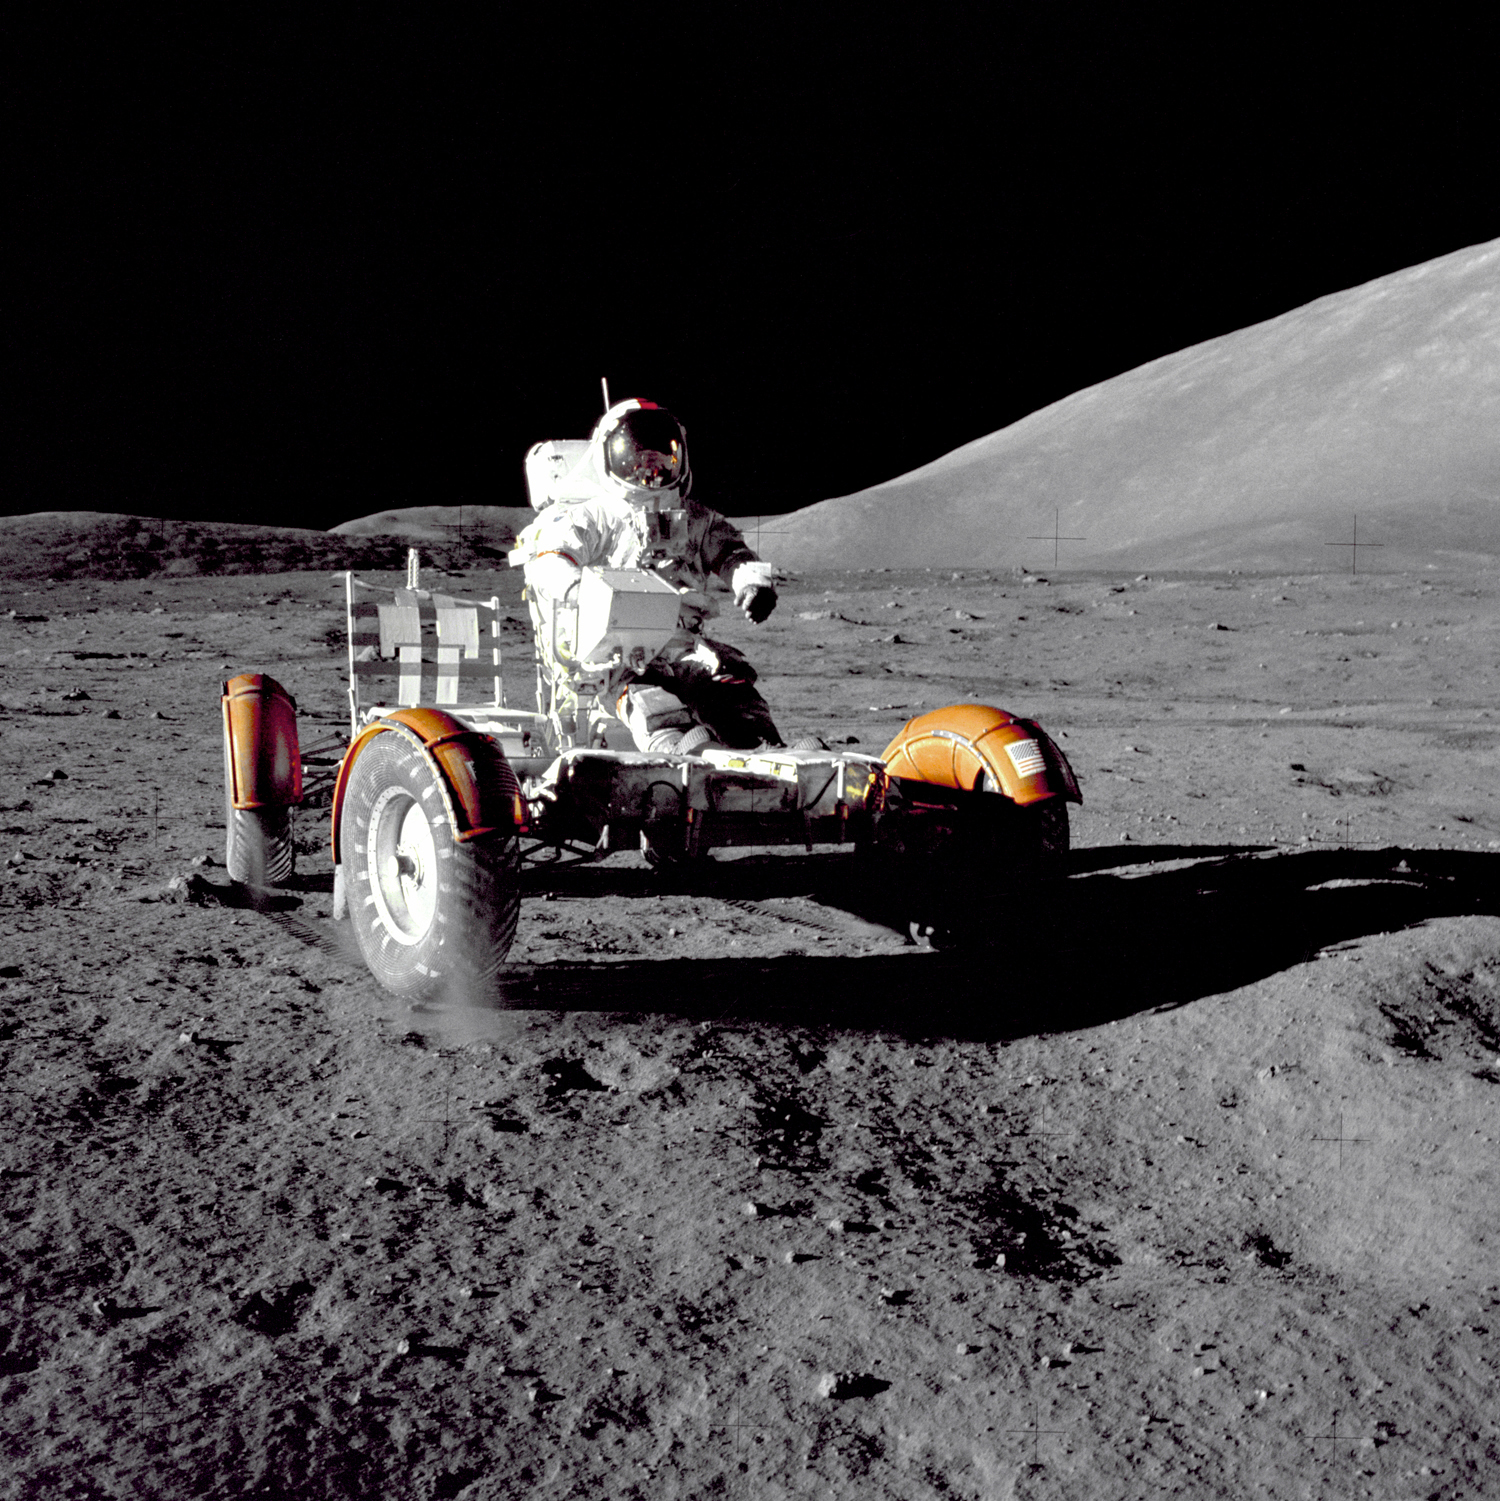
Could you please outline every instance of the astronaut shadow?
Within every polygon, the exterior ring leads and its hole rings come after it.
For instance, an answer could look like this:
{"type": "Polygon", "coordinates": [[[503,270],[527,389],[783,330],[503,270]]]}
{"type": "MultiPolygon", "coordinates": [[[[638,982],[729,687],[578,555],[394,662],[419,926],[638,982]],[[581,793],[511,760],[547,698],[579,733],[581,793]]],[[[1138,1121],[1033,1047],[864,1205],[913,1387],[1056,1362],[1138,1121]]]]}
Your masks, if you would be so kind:
{"type": "Polygon", "coordinates": [[[1104,866],[1073,875],[1036,900],[994,913],[986,941],[976,947],[854,956],[648,960],[513,968],[506,980],[509,1007],[574,1012],[639,1012],[726,1024],[750,1023],[898,1034],[914,1040],[942,1037],[995,1040],[1091,1027],[1147,1011],[1170,1009],[1245,986],[1312,959],[1323,949],[1447,916],[1500,912],[1500,855],[1408,850],[1231,853],[1164,871],[1136,864],[1143,856],[1190,861],[1204,846],[1132,851],[1129,863],[1104,866]]]}

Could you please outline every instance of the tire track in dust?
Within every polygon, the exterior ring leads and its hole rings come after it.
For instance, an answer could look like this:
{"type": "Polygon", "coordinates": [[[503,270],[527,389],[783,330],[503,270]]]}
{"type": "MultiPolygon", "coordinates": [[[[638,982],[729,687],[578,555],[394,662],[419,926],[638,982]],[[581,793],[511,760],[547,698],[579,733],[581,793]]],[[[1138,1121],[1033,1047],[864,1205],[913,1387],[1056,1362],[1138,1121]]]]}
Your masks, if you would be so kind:
{"type": "Polygon", "coordinates": [[[803,927],[837,939],[877,938],[888,939],[896,935],[894,930],[855,918],[843,922],[814,915],[795,915],[773,907],[768,903],[742,899],[718,897],[717,901],[724,905],[754,916],[768,916],[786,924],[803,927]]]}
{"type": "Polygon", "coordinates": [[[289,912],[275,909],[267,904],[256,903],[254,908],[260,915],[300,942],[357,967],[364,968],[364,961],[352,933],[336,927],[329,931],[289,912]]]}

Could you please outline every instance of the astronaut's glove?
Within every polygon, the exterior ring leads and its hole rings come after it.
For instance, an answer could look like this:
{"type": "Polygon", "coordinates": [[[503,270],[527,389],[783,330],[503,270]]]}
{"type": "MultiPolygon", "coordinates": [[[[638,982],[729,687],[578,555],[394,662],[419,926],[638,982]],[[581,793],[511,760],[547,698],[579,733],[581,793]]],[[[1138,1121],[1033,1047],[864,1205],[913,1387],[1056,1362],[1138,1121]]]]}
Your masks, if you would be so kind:
{"type": "Polygon", "coordinates": [[[734,570],[730,582],[737,605],[753,623],[763,622],[775,607],[777,600],[774,584],[775,572],[773,565],[758,559],[750,559],[740,563],[734,570]]]}
{"type": "Polygon", "coordinates": [[[758,624],[766,620],[775,608],[777,601],[777,593],[772,586],[760,584],[750,584],[743,589],[736,595],[736,604],[751,622],[758,624]]]}

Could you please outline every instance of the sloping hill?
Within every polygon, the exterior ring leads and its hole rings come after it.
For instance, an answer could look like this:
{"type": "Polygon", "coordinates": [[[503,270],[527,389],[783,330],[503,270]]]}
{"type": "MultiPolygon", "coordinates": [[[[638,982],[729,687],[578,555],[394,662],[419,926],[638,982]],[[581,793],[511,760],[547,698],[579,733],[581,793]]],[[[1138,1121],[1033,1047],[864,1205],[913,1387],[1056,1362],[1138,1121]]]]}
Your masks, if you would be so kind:
{"type": "Polygon", "coordinates": [[[451,544],[462,540],[465,545],[474,544],[506,549],[512,545],[516,532],[533,518],[535,513],[526,507],[472,506],[432,506],[391,509],[344,522],[330,529],[334,534],[353,537],[387,536],[400,538],[412,543],[426,542],[451,544]]]}
{"type": "Polygon", "coordinates": [[[220,522],[193,522],[89,511],[41,512],[0,518],[0,577],[19,580],[91,578],[118,579],[176,576],[257,574],[307,570],[328,571],[346,568],[396,568],[404,565],[405,546],[389,536],[341,537],[314,530],[220,522]]]}
{"type": "Polygon", "coordinates": [[[218,521],[185,521],[89,511],[35,513],[0,518],[0,577],[15,580],[257,574],[302,571],[404,568],[408,546],[419,546],[425,565],[453,569],[501,566],[514,537],[514,519],[529,519],[531,511],[496,507],[464,508],[464,526],[459,529],[457,508],[430,507],[384,513],[344,524],[327,532],[303,528],[260,526],[218,521]]]}
{"type": "Polygon", "coordinates": [[[1349,567],[1349,550],[1324,545],[1358,535],[1384,550],[1360,556],[1360,568],[1420,568],[1500,558],[1500,240],[1451,253],[1160,359],[1077,393],[897,479],[783,517],[766,550],[788,566],[1052,565],[1054,527],[1066,540],[1057,545],[1063,567],[1335,569],[1349,567]]]}

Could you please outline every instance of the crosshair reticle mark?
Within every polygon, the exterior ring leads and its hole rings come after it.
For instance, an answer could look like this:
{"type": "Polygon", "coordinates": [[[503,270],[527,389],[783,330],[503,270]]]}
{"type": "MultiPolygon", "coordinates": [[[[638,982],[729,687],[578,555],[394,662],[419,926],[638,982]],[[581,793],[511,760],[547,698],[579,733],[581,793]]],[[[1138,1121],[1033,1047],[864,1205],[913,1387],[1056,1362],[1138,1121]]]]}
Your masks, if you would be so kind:
{"type": "Polygon", "coordinates": [[[1352,540],[1346,541],[1324,542],[1324,546],[1347,547],[1351,549],[1351,574],[1357,574],[1357,552],[1360,547],[1368,548],[1382,548],[1384,544],[1360,542],[1357,536],[1357,513],[1353,518],[1352,540]]]}
{"type": "Polygon", "coordinates": [[[1326,1442],[1359,1443],[1368,1435],[1346,1433],[1340,1432],[1339,1413],[1335,1410],[1330,1432],[1326,1434],[1316,1434],[1311,1437],[1311,1442],[1315,1445],[1326,1442]]]}
{"type": "Polygon", "coordinates": [[[452,1117],[453,1082],[456,1076],[457,1060],[456,1054],[439,1055],[448,1057],[449,1071],[444,1091],[444,1114],[441,1118],[435,1117],[418,1117],[418,1124],[440,1124],[444,1126],[443,1141],[443,1157],[447,1157],[450,1151],[452,1135],[457,1126],[452,1117]]]}
{"type": "MultiPolygon", "coordinates": [[[[458,518],[457,522],[440,523],[441,529],[449,533],[456,533],[459,546],[463,546],[466,534],[463,504],[457,507],[458,518]]],[[[468,524],[467,533],[474,536],[478,540],[493,540],[494,534],[493,530],[481,515],[479,519],[468,524]]]]}
{"type": "Polygon", "coordinates": [[[1345,813],[1335,820],[1335,827],[1343,827],[1344,832],[1341,838],[1326,841],[1319,836],[1309,836],[1310,842],[1335,844],[1343,848],[1363,847],[1379,844],[1380,840],[1355,840],[1351,837],[1353,813],[1345,813]]]}
{"type": "Polygon", "coordinates": [[[1013,1136],[1049,1137],[1065,1134],[1063,1128],[1052,1127],[1047,1124],[1050,1111],[1050,1106],[1043,1104],[1038,1123],[1029,1123],[1021,1131],[1011,1130],[1007,1133],[1013,1136]]]}
{"type": "Polygon", "coordinates": [[[1037,1402],[1033,1401],[1033,1415],[1031,1424],[1021,1428],[1006,1428],[1005,1432],[1014,1434],[1018,1433],[1030,1435],[1033,1440],[1033,1458],[1031,1468],[1036,1469],[1042,1467],[1039,1446],[1041,1436],[1046,1435],[1059,1436],[1068,1432],[1068,1429],[1045,1429],[1040,1427],[1037,1402]]]}
{"type": "MultiPolygon", "coordinates": [[[[731,1406],[732,1417],[723,1427],[734,1434],[734,1467],[739,1477],[748,1481],[749,1466],[745,1457],[745,1430],[764,1431],[781,1425],[745,1420],[743,1416],[743,1392],[737,1390],[731,1406]]],[[[731,1486],[735,1485],[732,1477],[731,1486]]]]}
{"type": "MultiPolygon", "coordinates": [[[[760,539],[762,534],[775,536],[786,534],[788,528],[763,528],[761,524],[764,517],[757,514],[754,518],[755,524],[755,550],[758,555],[760,551],[760,539]]],[[[745,529],[743,522],[750,518],[741,518],[739,523],[742,534],[745,529]]],[[[781,515],[777,512],[776,519],[782,519],[781,515]]]]}
{"type": "Polygon", "coordinates": [[[1060,534],[1060,508],[1055,510],[1054,530],[1053,534],[1028,535],[1027,540],[1054,540],[1054,567],[1058,566],[1059,554],[1059,545],[1062,540],[1077,541],[1089,540],[1083,536],[1067,536],[1060,534]]]}
{"type": "Polygon", "coordinates": [[[1346,1135],[1344,1131],[1344,1113],[1341,1105],[1339,1116],[1339,1132],[1337,1136],[1313,1136],[1312,1141],[1337,1142],[1339,1146],[1339,1167],[1341,1171],[1344,1164],[1344,1145],[1348,1145],[1368,1143],[1369,1138],[1346,1135]]]}

